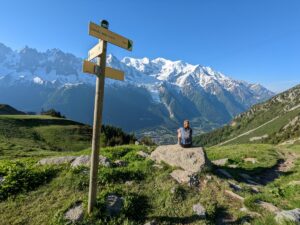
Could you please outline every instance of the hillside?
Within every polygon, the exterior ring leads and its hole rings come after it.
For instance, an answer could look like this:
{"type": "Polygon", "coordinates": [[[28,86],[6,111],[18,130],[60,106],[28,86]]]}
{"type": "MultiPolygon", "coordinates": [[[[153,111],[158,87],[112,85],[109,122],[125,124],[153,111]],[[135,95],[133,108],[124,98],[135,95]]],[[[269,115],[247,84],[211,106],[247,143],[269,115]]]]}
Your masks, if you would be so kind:
{"type": "MultiPolygon", "coordinates": [[[[6,158],[25,157],[51,155],[55,152],[66,152],[70,151],[75,152],[87,148],[91,146],[92,128],[88,125],[83,124],[66,119],[48,116],[30,115],[0,115],[0,158],[6,158]]],[[[134,136],[124,133],[121,129],[110,126],[103,125],[102,129],[103,131],[101,142],[101,146],[109,146],[133,143],[135,139],[134,136]]]]}
{"type": "MultiPolygon", "coordinates": [[[[277,209],[288,211],[299,207],[299,191],[298,184],[300,177],[300,157],[299,145],[276,146],[265,144],[254,144],[234,145],[206,148],[207,155],[210,160],[228,160],[223,164],[195,176],[200,185],[191,186],[177,183],[170,175],[174,168],[165,164],[157,164],[147,158],[141,157],[140,150],[147,156],[154,148],[141,145],[126,145],[102,148],[101,154],[109,165],[100,167],[98,177],[98,190],[96,210],[90,217],[86,214],[89,178],[89,170],[86,166],[74,167],[67,163],[42,165],[40,160],[49,157],[65,157],[66,161],[69,157],[87,157],[90,153],[90,127],[72,121],[43,116],[18,116],[0,116],[0,223],[6,225],[29,224],[64,225],[70,224],[87,225],[93,224],[106,225],[138,225],[147,223],[163,225],[176,224],[204,225],[209,224],[235,224],[274,225],[278,224],[272,212],[256,202],[262,201],[267,202],[277,209]],[[123,198],[123,210],[117,215],[109,216],[107,210],[107,198],[112,195],[123,198]],[[67,210],[80,204],[83,208],[83,214],[79,222],[72,223],[65,218],[67,210]],[[193,206],[200,204],[205,211],[205,216],[198,216],[193,206]],[[280,166],[285,170],[279,169],[280,175],[273,176],[280,166]]],[[[290,222],[286,224],[297,224],[290,222]]]]}
{"type": "MultiPolygon", "coordinates": [[[[199,133],[217,128],[228,122],[236,115],[248,109],[252,105],[270,98],[274,93],[258,84],[253,84],[233,79],[209,67],[198,64],[194,65],[180,60],[174,61],[162,58],[151,59],[147,58],[138,59],[127,57],[119,59],[110,54],[107,59],[107,64],[113,68],[120,69],[125,72],[125,82],[107,79],[106,84],[103,119],[105,124],[110,124],[122,128],[128,132],[134,132],[140,137],[149,133],[158,142],[174,142],[176,128],[188,117],[193,123],[195,133],[199,133]],[[157,127],[161,127],[159,135],[156,135],[157,127]]],[[[40,112],[42,108],[46,109],[55,108],[70,119],[91,125],[93,116],[95,77],[82,73],[82,59],[58,49],[53,49],[42,52],[27,46],[19,51],[15,51],[0,43],[0,102],[6,102],[25,111],[40,112]]]]}
{"type": "Polygon", "coordinates": [[[9,105],[4,104],[0,104],[0,115],[24,115],[25,113],[18,110],[17,110],[9,105]]]}
{"type": "Polygon", "coordinates": [[[219,145],[228,144],[251,143],[267,143],[278,144],[287,141],[297,141],[300,136],[300,85],[298,85],[293,88],[275,96],[263,103],[255,105],[245,112],[235,117],[230,124],[215,130],[209,133],[203,134],[195,138],[195,143],[202,146],[209,146],[219,144],[219,145]]]}

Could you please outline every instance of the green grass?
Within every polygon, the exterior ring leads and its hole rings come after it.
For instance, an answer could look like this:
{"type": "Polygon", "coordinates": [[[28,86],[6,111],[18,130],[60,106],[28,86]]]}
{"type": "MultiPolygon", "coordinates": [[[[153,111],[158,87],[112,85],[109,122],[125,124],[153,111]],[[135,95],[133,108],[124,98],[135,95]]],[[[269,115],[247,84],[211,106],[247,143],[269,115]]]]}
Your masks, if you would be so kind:
{"type": "Polygon", "coordinates": [[[54,155],[54,151],[78,151],[90,146],[91,132],[91,128],[85,125],[79,123],[64,119],[45,116],[14,115],[12,116],[6,115],[0,115],[0,159],[6,158],[7,159],[12,159],[24,157],[28,157],[54,155]]]}
{"type": "Polygon", "coordinates": [[[228,164],[232,164],[236,165],[239,169],[251,170],[258,169],[269,168],[275,165],[280,157],[277,151],[276,147],[268,144],[239,144],[241,145],[236,145],[216,146],[208,148],[206,150],[207,155],[210,160],[215,160],[219,159],[228,158],[228,164]],[[244,161],[245,158],[254,158],[258,161],[254,165],[253,163],[244,161]]]}

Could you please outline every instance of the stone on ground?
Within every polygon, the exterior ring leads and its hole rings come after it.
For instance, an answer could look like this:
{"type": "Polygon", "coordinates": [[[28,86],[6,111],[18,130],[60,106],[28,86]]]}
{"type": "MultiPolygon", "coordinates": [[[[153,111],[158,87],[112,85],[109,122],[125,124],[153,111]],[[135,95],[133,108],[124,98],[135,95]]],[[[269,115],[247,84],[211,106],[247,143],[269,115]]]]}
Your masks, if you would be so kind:
{"type": "Polygon", "coordinates": [[[290,185],[292,186],[295,185],[300,185],[300,180],[296,181],[292,181],[287,184],[290,185]]]}
{"type": "Polygon", "coordinates": [[[202,147],[198,147],[184,148],[179,145],[164,145],[157,147],[151,154],[151,159],[159,163],[163,161],[164,162],[170,166],[179,167],[186,171],[193,172],[200,172],[202,171],[204,167],[209,165],[209,162],[202,147]]]}
{"type": "Polygon", "coordinates": [[[179,169],[175,170],[170,174],[172,178],[176,180],[178,183],[183,184],[189,184],[191,181],[191,179],[194,175],[194,173],[192,172],[179,169]]]}
{"type": "Polygon", "coordinates": [[[217,169],[216,172],[225,177],[229,179],[233,178],[232,177],[230,173],[223,169],[217,169]]]}
{"type": "Polygon", "coordinates": [[[258,200],[259,201],[255,202],[263,208],[270,212],[275,213],[279,213],[280,211],[280,209],[272,204],[270,203],[258,200]]]}
{"type": "Polygon", "coordinates": [[[158,225],[157,221],[156,220],[152,220],[150,221],[145,223],[144,225],[158,225]]]}
{"type": "Polygon", "coordinates": [[[214,165],[221,166],[225,166],[227,164],[228,160],[228,158],[222,158],[224,159],[213,160],[212,162],[214,165]]]}
{"type": "MultiPolygon", "coordinates": [[[[80,156],[75,158],[75,159],[71,164],[72,167],[85,166],[90,166],[90,156],[88,155],[82,155],[80,156]]],[[[111,164],[110,160],[106,157],[100,155],[99,158],[99,165],[102,165],[106,167],[110,167],[111,165],[111,164]]]]}
{"type": "Polygon", "coordinates": [[[65,219],[69,220],[74,223],[80,221],[83,217],[83,206],[81,202],[80,204],[76,205],[68,210],[65,214],[65,219]]]}
{"type": "Polygon", "coordinates": [[[114,160],[114,165],[118,167],[123,167],[127,166],[127,162],[122,160],[116,160],[115,162],[114,160]]]}
{"type": "Polygon", "coordinates": [[[230,188],[231,188],[235,191],[241,191],[242,189],[242,187],[237,184],[233,183],[232,181],[228,181],[230,188]]]}
{"type": "Polygon", "coordinates": [[[227,166],[230,168],[237,168],[238,166],[239,165],[231,164],[227,166]]]}
{"type": "Polygon", "coordinates": [[[71,163],[74,159],[75,161],[76,156],[64,156],[60,157],[54,157],[41,159],[38,163],[38,164],[43,165],[58,165],[67,163],[71,163]]]}
{"type": "Polygon", "coordinates": [[[132,186],[134,183],[134,181],[127,181],[126,180],[125,185],[130,186],[132,186]]]}
{"type": "Polygon", "coordinates": [[[300,208],[295,208],[297,209],[289,210],[282,210],[281,212],[277,213],[277,214],[275,218],[278,223],[279,221],[279,223],[284,221],[284,220],[296,222],[296,224],[300,224],[300,208]]]}
{"type": "Polygon", "coordinates": [[[257,163],[257,159],[255,158],[244,158],[243,160],[246,162],[250,162],[254,164],[257,163]]]}
{"type": "Polygon", "coordinates": [[[108,195],[106,199],[106,210],[109,216],[118,216],[121,211],[123,207],[123,198],[115,195],[108,195]]]}
{"type": "Polygon", "coordinates": [[[6,179],[2,176],[0,176],[0,186],[5,180],[6,179]]]}
{"type": "Polygon", "coordinates": [[[227,190],[225,190],[225,194],[231,198],[238,200],[243,202],[244,200],[244,198],[242,196],[238,195],[231,191],[227,190]]]}
{"type": "Polygon", "coordinates": [[[142,151],[138,151],[137,154],[139,156],[143,158],[148,158],[150,155],[147,153],[142,151]]]}
{"type": "Polygon", "coordinates": [[[199,203],[194,205],[193,206],[193,212],[198,216],[204,218],[206,215],[206,211],[204,207],[199,203]]]}

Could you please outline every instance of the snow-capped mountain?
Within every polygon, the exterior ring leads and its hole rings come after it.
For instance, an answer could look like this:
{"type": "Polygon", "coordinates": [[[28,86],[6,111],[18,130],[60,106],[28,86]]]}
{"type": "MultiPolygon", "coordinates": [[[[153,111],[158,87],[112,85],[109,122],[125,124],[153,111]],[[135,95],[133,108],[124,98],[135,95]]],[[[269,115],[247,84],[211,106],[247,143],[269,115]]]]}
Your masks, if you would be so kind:
{"type": "MultiPolygon", "coordinates": [[[[192,121],[195,130],[199,132],[209,130],[228,122],[237,114],[244,111],[254,104],[265,100],[275,94],[258,84],[250,84],[244,81],[238,81],[230,78],[219,72],[215,72],[212,68],[199,65],[194,65],[181,61],[173,61],[162,58],[158,58],[151,60],[147,58],[138,59],[127,57],[120,60],[110,54],[107,58],[107,65],[125,72],[125,82],[106,79],[104,122],[119,126],[126,130],[139,133],[169,137],[169,133],[176,129],[183,119],[188,118],[192,121]]],[[[27,47],[19,51],[14,51],[0,43],[0,102],[12,105],[22,110],[39,112],[43,108],[54,107],[70,118],[88,123],[92,123],[92,118],[95,77],[82,73],[82,59],[58,49],[54,49],[43,52],[27,47]]]]}

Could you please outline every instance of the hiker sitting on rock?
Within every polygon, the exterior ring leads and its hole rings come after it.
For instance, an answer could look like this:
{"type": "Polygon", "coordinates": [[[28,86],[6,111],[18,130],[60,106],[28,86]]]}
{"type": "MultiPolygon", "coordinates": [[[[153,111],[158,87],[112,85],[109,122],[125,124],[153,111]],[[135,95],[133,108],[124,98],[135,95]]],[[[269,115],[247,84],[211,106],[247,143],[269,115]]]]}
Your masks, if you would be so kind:
{"type": "Polygon", "coordinates": [[[182,127],[177,130],[178,134],[178,144],[179,144],[183,147],[191,147],[192,145],[192,129],[190,127],[189,120],[184,120],[184,122],[183,127],[182,127]]]}

